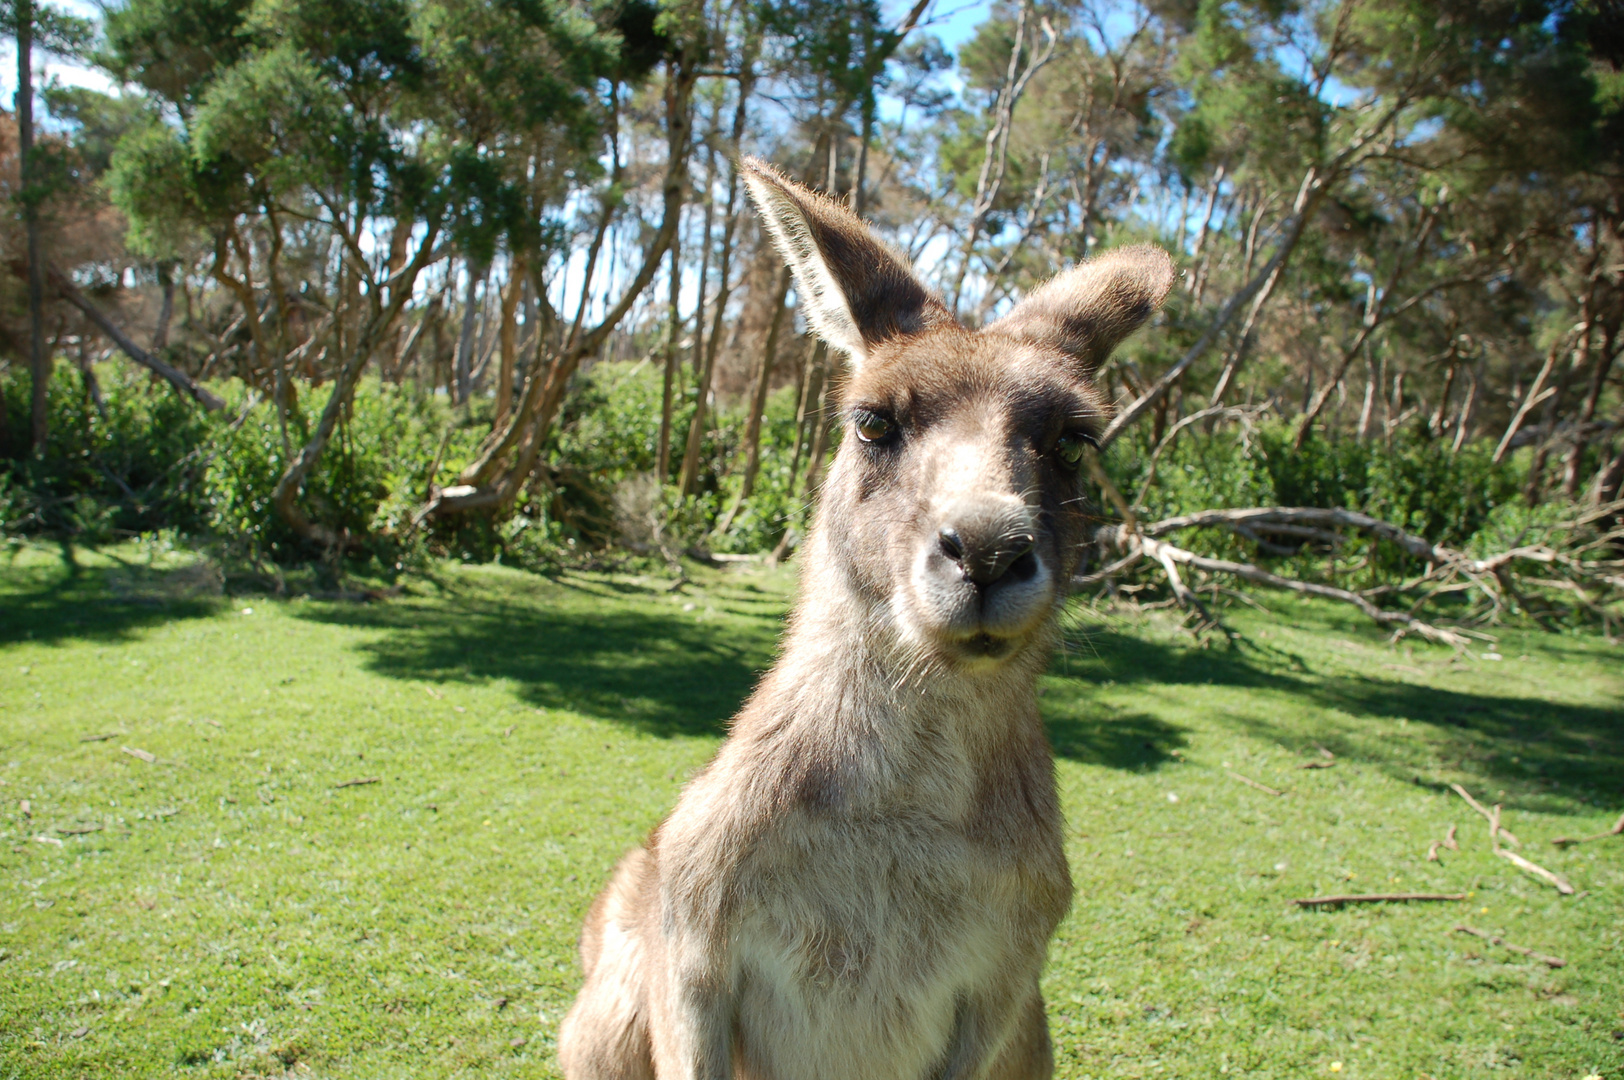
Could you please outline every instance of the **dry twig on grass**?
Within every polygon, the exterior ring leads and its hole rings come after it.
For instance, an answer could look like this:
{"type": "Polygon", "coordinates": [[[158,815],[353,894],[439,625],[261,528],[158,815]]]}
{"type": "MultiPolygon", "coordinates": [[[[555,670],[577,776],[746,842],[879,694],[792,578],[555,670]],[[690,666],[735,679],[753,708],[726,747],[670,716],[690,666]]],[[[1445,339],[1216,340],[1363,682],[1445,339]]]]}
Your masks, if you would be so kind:
{"type": "Polygon", "coordinates": [[[1511,862],[1520,868],[1548,882],[1563,895],[1574,895],[1575,888],[1562,876],[1546,869],[1516,853],[1504,848],[1495,847],[1494,854],[1511,862]]]}
{"type": "Polygon", "coordinates": [[[1490,814],[1489,829],[1493,854],[1506,859],[1522,869],[1541,878],[1554,886],[1563,895],[1573,895],[1574,888],[1562,877],[1507,849],[1501,847],[1498,839],[1501,834],[1509,836],[1500,825],[1501,805],[1496,803],[1490,814]]]}
{"type": "Polygon", "coordinates": [[[94,734],[83,736],[79,741],[82,743],[90,743],[107,741],[117,737],[117,733],[105,733],[103,734],[94,734]]]}
{"type": "Polygon", "coordinates": [[[1560,837],[1554,839],[1550,842],[1559,848],[1605,838],[1611,836],[1624,835],[1624,813],[1619,818],[1612,827],[1602,832],[1579,838],[1560,837]]]}
{"type": "Polygon", "coordinates": [[[1354,903],[1404,902],[1421,901],[1457,902],[1466,900],[1466,894],[1392,893],[1388,894],[1355,894],[1293,899],[1292,903],[1301,907],[1333,906],[1354,903]]]}
{"type": "Polygon", "coordinates": [[[381,782],[381,777],[369,777],[349,780],[333,785],[334,789],[339,789],[357,786],[376,784],[381,782]]]}
{"type": "Polygon", "coordinates": [[[1427,855],[1427,861],[1435,862],[1439,861],[1438,851],[1442,848],[1459,851],[1459,845],[1456,839],[1456,826],[1452,823],[1443,839],[1433,841],[1429,847],[1427,855]]]}
{"type": "Polygon", "coordinates": [[[1337,764],[1333,761],[1317,760],[1311,760],[1300,765],[1299,768],[1307,770],[1332,768],[1337,764]]]}
{"type": "Polygon", "coordinates": [[[1508,830],[1498,824],[1497,817],[1474,798],[1459,783],[1452,783],[1448,785],[1477,812],[1490,822],[1491,828],[1491,840],[1496,833],[1504,837],[1515,847],[1521,847],[1520,841],[1508,830]]]}
{"type": "Polygon", "coordinates": [[[1454,931],[1474,936],[1493,944],[1545,964],[1554,969],[1566,966],[1566,961],[1557,957],[1541,953],[1530,948],[1510,943],[1499,936],[1462,924],[1454,927],[1454,931]]]}
{"type": "Polygon", "coordinates": [[[126,747],[121,747],[122,752],[146,763],[151,764],[155,762],[156,757],[148,751],[126,747]]]}
{"type": "Polygon", "coordinates": [[[1273,788],[1226,768],[1225,772],[1235,779],[1256,789],[1274,796],[1283,796],[1285,792],[1273,788]]]}

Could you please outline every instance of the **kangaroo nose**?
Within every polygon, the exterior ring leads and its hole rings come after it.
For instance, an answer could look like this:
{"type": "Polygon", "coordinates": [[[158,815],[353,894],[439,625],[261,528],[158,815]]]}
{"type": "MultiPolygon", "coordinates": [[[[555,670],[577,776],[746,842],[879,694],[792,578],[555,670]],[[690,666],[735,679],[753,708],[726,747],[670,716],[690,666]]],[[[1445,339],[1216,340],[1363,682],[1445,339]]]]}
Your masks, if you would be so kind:
{"type": "Polygon", "coordinates": [[[953,525],[945,525],[938,531],[938,545],[943,556],[960,568],[965,579],[978,586],[985,587],[1009,575],[1023,581],[1036,572],[1035,537],[1028,533],[1003,532],[978,538],[974,534],[966,535],[953,525]]]}

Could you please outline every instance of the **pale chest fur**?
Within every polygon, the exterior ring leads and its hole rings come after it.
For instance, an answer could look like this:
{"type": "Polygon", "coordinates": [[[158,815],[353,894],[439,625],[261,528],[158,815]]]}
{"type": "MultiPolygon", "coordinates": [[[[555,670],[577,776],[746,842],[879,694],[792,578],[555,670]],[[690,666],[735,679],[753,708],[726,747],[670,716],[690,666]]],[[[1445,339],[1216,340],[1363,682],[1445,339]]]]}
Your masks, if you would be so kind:
{"type": "Polygon", "coordinates": [[[740,731],[710,775],[698,782],[673,815],[665,835],[695,837],[709,853],[689,850],[685,856],[725,861],[725,895],[718,895],[737,997],[738,1066],[742,1074],[786,1080],[834,1076],[926,1076],[947,1053],[961,1004],[970,995],[1014,995],[1036,980],[1049,936],[1070,901],[1070,882],[1060,843],[1051,767],[1033,716],[997,745],[967,749],[948,737],[915,737],[901,743],[860,732],[833,740],[826,731],[740,731]],[[729,787],[774,793],[772,812],[729,835],[749,834],[748,843],[713,847],[700,838],[722,835],[710,786],[725,777],[729,787]]]}

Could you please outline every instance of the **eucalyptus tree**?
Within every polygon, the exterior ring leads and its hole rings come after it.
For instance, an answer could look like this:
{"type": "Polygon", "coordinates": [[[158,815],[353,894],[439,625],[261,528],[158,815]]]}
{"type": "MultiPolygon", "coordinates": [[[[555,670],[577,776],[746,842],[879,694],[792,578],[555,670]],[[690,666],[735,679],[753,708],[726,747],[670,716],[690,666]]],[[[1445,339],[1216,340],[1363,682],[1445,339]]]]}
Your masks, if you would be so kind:
{"type": "MultiPolygon", "coordinates": [[[[612,65],[605,72],[607,87],[599,103],[598,148],[613,164],[600,194],[596,228],[576,311],[565,332],[549,345],[546,361],[534,363],[519,401],[500,430],[493,430],[472,462],[462,470],[456,485],[437,491],[414,515],[417,522],[475,512],[498,515],[510,512],[520,491],[530,478],[563,402],[570,380],[586,357],[595,355],[651,283],[674,240],[689,185],[693,93],[708,46],[701,5],[673,5],[659,11],[635,68],[612,65]],[[633,271],[621,282],[609,282],[618,295],[603,294],[601,318],[589,325],[587,319],[597,253],[613,221],[633,191],[627,175],[634,167],[646,181],[645,197],[658,215],[633,271]],[[624,162],[618,136],[620,119],[627,106],[621,91],[626,83],[643,83],[652,73],[651,60],[663,66],[663,77],[645,91],[657,105],[665,146],[663,161],[624,162]]],[[[545,283],[537,281],[537,300],[547,307],[545,283]]],[[[548,310],[543,319],[562,327],[561,314],[548,310]]],[[[530,265],[538,275],[545,262],[538,256],[530,265]]]]}
{"type": "MultiPolygon", "coordinates": [[[[507,122],[519,117],[538,152],[583,145],[598,124],[592,93],[617,56],[617,35],[585,9],[560,1],[495,6],[456,0],[135,0],[107,16],[108,67],[162,103],[177,122],[155,122],[124,140],[115,156],[112,188],[138,242],[153,251],[187,233],[201,236],[213,252],[208,273],[240,306],[252,344],[249,378],[268,387],[301,448],[287,451],[272,501],[278,514],[302,539],[326,545],[346,544],[347,536],[309,517],[300,505],[300,487],[323,453],[368,364],[380,355],[425,268],[458,250],[486,258],[501,237],[536,242],[520,178],[529,179],[507,150],[507,122]],[[331,391],[313,424],[307,420],[294,392],[294,364],[316,347],[331,355],[331,391]],[[314,259],[294,288],[284,254],[295,239],[314,259]]],[[[560,151],[547,164],[566,169],[579,158],[560,151]]]]}
{"type": "Polygon", "coordinates": [[[68,56],[82,53],[92,34],[89,22],[38,0],[0,0],[0,31],[14,36],[17,58],[17,88],[15,104],[18,135],[19,188],[17,199],[24,225],[27,260],[28,353],[31,380],[30,441],[33,455],[44,455],[48,438],[47,389],[51,367],[44,336],[46,257],[40,230],[41,207],[49,193],[49,186],[40,182],[36,158],[34,114],[34,50],[68,56]]]}

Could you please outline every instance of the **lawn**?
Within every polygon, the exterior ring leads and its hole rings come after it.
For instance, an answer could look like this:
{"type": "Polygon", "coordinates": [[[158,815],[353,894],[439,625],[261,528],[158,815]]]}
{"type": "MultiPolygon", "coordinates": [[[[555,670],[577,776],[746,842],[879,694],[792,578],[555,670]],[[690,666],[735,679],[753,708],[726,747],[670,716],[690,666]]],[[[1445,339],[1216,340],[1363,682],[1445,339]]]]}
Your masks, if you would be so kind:
{"type": "MultiPolygon", "coordinates": [[[[66,562],[55,549],[13,545],[0,567],[0,1077],[554,1077],[554,1034],[579,978],[572,946],[582,914],[616,857],[660,818],[771,657],[793,575],[756,567],[703,571],[678,590],[669,577],[574,573],[546,579],[498,567],[444,565],[380,602],[218,595],[218,577],[184,556],[132,545],[66,562]]],[[[1592,637],[1505,631],[1493,660],[1386,640],[1343,610],[1286,599],[1267,613],[1234,609],[1239,645],[1198,644],[1166,617],[1077,611],[1042,698],[1057,756],[1077,898],[1052,947],[1045,983],[1060,1077],[1624,1078],[1624,836],[1556,849],[1550,838],[1604,832],[1624,808],[1624,651],[1592,637]],[[1454,781],[1503,811],[1526,856],[1573,881],[1569,897],[1491,853],[1486,823],[1448,788],[1454,781]],[[1468,901],[1299,910],[1291,898],[1370,891],[1465,892],[1468,901]],[[1460,922],[1567,961],[1560,969],[1456,931],[1460,922]],[[1425,853],[1454,824],[1461,850],[1425,853]]]]}

